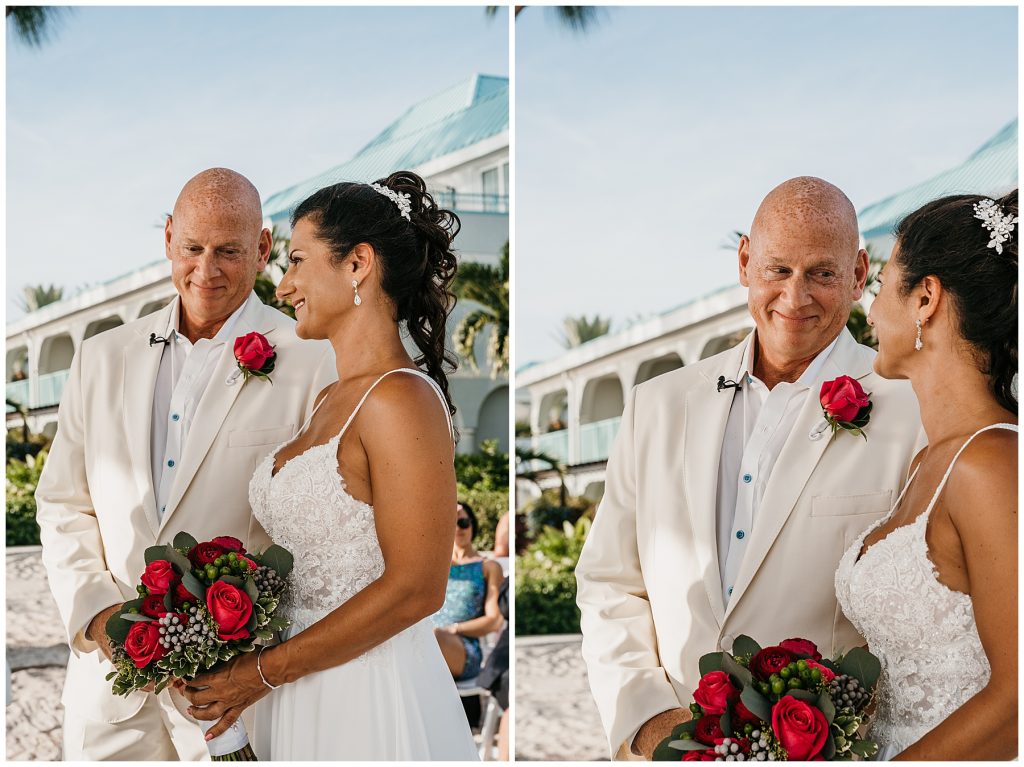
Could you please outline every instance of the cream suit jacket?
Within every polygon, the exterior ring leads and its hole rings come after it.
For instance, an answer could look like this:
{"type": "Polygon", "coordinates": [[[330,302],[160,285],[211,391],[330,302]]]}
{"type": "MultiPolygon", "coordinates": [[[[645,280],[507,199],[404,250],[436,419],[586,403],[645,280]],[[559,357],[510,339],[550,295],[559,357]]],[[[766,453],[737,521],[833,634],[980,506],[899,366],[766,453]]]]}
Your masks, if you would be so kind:
{"type": "Polygon", "coordinates": [[[731,378],[741,363],[742,345],[636,386],[628,398],[616,441],[607,466],[606,489],[577,567],[578,603],[582,613],[583,651],[593,692],[614,757],[631,758],[630,744],[641,724],[662,711],[688,705],[699,679],[698,660],[704,653],[730,649],[735,636],[745,633],[766,644],[801,635],[815,642],[826,657],[864,642],[839,609],[833,579],[841,555],[863,529],[888,512],[900,490],[917,447],[923,445],[916,399],[907,381],[888,381],[871,372],[875,351],[858,344],[845,328],[806,400],[769,479],[729,604],[723,605],[715,529],[718,465],[733,392],[716,390],[719,375],[731,378]],[[874,404],[865,439],[843,432],[813,440],[808,435],[824,420],[818,396],[821,383],[843,375],[858,379],[874,404]]]}
{"type": "Polygon", "coordinates": [[[238,377],[232,385],[225,383],[236,367],[231,340],[223,346],[211,381],[198,405],[163,519],[158,518],[150,457],[151,411],[162,346],[149,347],[149,334],[165,330],[174,303],[158,312],[85,340],[75,355],[58,413],[58,427],[36,494],[45,568],[72,650],[62,701],[69,713],[112,724],[132,717],[144,703],[147,693],[135,692],[126,698],[113,695],[105,675],[114,668],[83,633],[91,619],[103,609],[136,597],[135,587],[145,567],[144,549],[169,542],[182,529],[202,540],[219,534],[237,537],[254,550],[266,548],[270,540],[252,515],[247,490],[256,465],[278,444],[291,438],[303,423],[319,391],[337,378],[333,351],[327,342],[300,341],[294,333],[294,321],[275,309],[251,300],[238,319],[235,333],[262,332],[276,349],[277,360],[271,383],[263,379],[238,377]]]}

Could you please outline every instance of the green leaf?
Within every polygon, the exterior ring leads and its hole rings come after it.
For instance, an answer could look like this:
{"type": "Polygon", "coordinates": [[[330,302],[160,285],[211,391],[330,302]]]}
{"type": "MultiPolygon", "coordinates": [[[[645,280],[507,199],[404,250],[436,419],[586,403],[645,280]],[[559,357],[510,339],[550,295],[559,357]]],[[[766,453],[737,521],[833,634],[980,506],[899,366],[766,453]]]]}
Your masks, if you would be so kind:
{"type": "Polygon", "coordinates": [[[826,761],[831,761],[836,753],[836,748],[833,736],[830,732],[819,755],[826,761]]]}
{"type": "Polygon", "coordinates": [[[721,715],[719,724],[725,736],[733,736],[733,731],[730,712],[727,708],[726,711],[721,715]]]}
{"type": "Polygon", "coordinates": [[[273,637],[273,631],[268,630],[264,629],[259,629],[254,632],[255,636],[261,639],[266,640],[271,640],[273,637]]]}
{"type": "Polygon", "coordinates": [[[810,704],[816,706],[818,701],[818,695],[806,690],[798,688],[791,689],[788,689],[784,694],[795,698],[810,704]]]}
{"type": "Polygon", "coordinates": [[[170,561],[167,551],[170,547],[166,545],[150,546],[146,548],[144,554],[144,559],[147,566],[153,562],[161,560],[170,561]]]}
{"type": "Polygon", "coordinates": [[[851,746],[851,751],[865,760],[869,759],[877,753],[878,749],[877,743],[867,740],[854,740],[851,746]]]}
{"type": "Polygon", "coordinates": [[[188,558],[176,550],[171,546],[165,546],[167,554],[166,559],[172,564],[179,574],[183,575],[187,573],[191,572],[192,566],[188,558]]]}
{"type": "Polygon", "coordinates": [[[127,621],[123,620],[122,613],[116,613],[106,620],[105,631],[110,639],[122,645],[125,643],[129,631],[131,627],[127,621]]]}
{"type": "Polygon", "coordinates": [[[699,661],[699,670],[701,677],[711,672],[723,670],[723,663],[722,658],[727,653],[719,652],[714,652],[702,656],[699,661]]]}
{"type": "Polygon", "coordinates": [[[652,761],[672,761],[676,762],[680,761],[680,752],[668,746],[670,741],[667,739],[657,746],[652,755],[652,761]]]}
{"type": "Polygon", "coordinates": [[[181,531],[173,538],[172,546],[176,549],[183,549],[190,552],[194,547],[198,545],[198,541],[191,535],[185,531],[181,531]]]}
{"type": "Polygon", "coordinates": [[[202,603],[205,604],[206,587],[197,577],[193,575],[191,571],[186,571],[182,577],[182,585],[202,603]]]}
{"type": "Polygon", "coordinates": [[[220,575],[217,580],[227,583],[240,589],[244,589],[245,583],[240,577],[232,575],[220,575]]]}
{"type": "Polygon", "coordinates": [[[283,579],[290,573],[293,567],[294,559],[291,553],[279,545],[273,544],[261,555],[259,559],[260,563],[272,569],[283,579]]]}
{"type": "Polygon", "coordinates": [[[253,578],[250,576],[245,579],[244,590],[254,604],[259,600],[259,592],[253,578]]]}
{"type": "Polygon", "coordinates": [[[112,671],[105,676],[106,681],[110,681],[113,679],[117,676],[117,671],[112,671]]]}
{"type": "Polygon", "coordinates": [[[762,649],[757,642],[747,635],[740,634],[735,640],[732,649],[732,654],[736,656],[747,655],[752,656],[762,649]]]}
{"type": "Polygon", "coordinates": [[[123,621],[138,622],[153,622],[155,619],[149,616],[139,613],[125,613],[120,616],[123,621]]]}
{"type": "Polygon", "coordinates": [[[732,656],[728,653],[722,653],[722,670],[739,680],[742,688],[751,684],[753,680],[751,672],[736,662],[732,656]]]}
{"type": "Polygon", "coordinates": [[[881,672],[880,663],[876,657],[866,650],[860,647],[855,647],[845,655],[840,665],[840,671],[857,679],[866,690],[872,690],[877,683],[881,672]]]}
{"type": "Polygon", "coordinates": [[[825,716],[828,723],[831,725],[834,720],[836,714],[836,710],[830,695],[827,691],[823,691],[818,696],[816,704],[825,716]]]}
{"type": "MultiPolygon", "coordinates": [[[[710,747],[693,739],[689,739],[687,740],[675,740],[671,741],[666,745],[677,751],[689,751],[704,750],[710,747]]],[[[676,760],[679,759],[678,754],[677,753],[676,760]]]]}
{"type": "Polygon", "coordinates": [[[748,710],[764,722],[771,722],[771,704],[761,693],[752,686],[748,686],[743,689],[740,698],[741,701],[748,710]]]}

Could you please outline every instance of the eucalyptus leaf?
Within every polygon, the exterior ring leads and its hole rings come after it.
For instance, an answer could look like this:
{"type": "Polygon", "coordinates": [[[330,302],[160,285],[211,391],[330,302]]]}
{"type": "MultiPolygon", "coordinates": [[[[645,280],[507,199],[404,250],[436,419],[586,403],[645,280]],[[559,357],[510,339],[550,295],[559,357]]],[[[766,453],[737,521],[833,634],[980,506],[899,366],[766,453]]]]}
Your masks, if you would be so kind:
{"type": "Polygon", "coordinates": [[[684,733],[694,734],[696,730],[698,720],[691,719],[678,725],[672,730],[671,737],[673,739],[680,739],[684,733]]]}
{"type": "Polygon", "coordinates": [[[176,550],[171,546],[165,546],[167,554],[166,558],[174,567],[178,573],[182,574],[191,572],[192,565],[188,558],[176,550]]]}
{"type": "Polygon", "coordinates": [[[144,554],[144,559],[147,566],[153,562],[161,560],[170,561],[168,557],[167,551],[169,547],[166,545],[150,546],[146,548],[144,554]]]}
{"type": "Polygon", "coordinates": [[[879,678],[881,671],[880,663],[876,657],[866,650],[860,647],[855,647],[845,655],[840,665],[840,671],[857,679],[866,690],[870,690],[874,688],[879,678]]]}
{"type": "Polygon", "coordinates": [[[123,645],[125,642],[130,629],[130,625],[122,619],[122,613],[116,613],[106,620],[105,630],[109,638],[123,645]]]}
{"type": "Polygon", "coordinates": [[[762,649],[758,643],[749,636],[741,634],[736,638],[732,647],[732,654],[736,656],[747,655],[752,656],[762,649]]]}
{"type": "Polygon", "coordinates": [[[836,753],[836,747],[832,733],[829,733],[820,755],[825,761],[831,761],[834,757],[836,753]]]}
{"type": "Polygon", "coordinates": [[[206,588],[204,584],[190,571],[186,571],[182,577],[182,585],[202,603],[205,604],[206,588]]]}
{"type": "Polygon", "coordinates": [[[830,694],[827,691],[819,693],[816,703],[817,707],[820,709],[826,718],[827,722],[831,725],[835,718],[836,710],[830,694]]]}
{"type": "Polygon", "coordinates": [[[156,619],[141,613],[125,613],[120,616],[123,621],[138,622],[152,622],[156,619]]]}
{"type": "Polygon", "coordinates": [[[688,751],[705,750],[709,748],[707,745],[692,739],[686,740],[675,740],[668,743],[670,747],[678,751],[688,751]]]}
{"type": "Polygon", "coordinates": [[[701,677],[715,671],[719,671],[723,670],[723,657],[726,653],[720,652],[704,654],[699,660],[699,670],[701,677]]]}
{"type": "Polygon", "coordinates": [[[175,549],[182,549],[190,551],[196,546],[198,545],[198,542],[193,536],[186,532],[182,531],[177,534],[174,538],[172,544],[175,549]]]}
{"type": "Polygon", "coordinates": [[[668,745],[668,741],[664,741],[663,743],[659,744],[652,754],[652,761],[672,761],[676,762],[680,761],[680,752],[672,748],[668,745]]]}
{"type": "Polygon", "coordinates": [[[748,686],[752,683],[753,679],[751,672],[735,661],[731,655],[727,653],[722,653],[722,670],[739,680],[742,687],[748,686]]]}
{"type": "Polygon", "coordinates": [[[818,695],[807,690],[796,688],[788,689],[784,694],[813,705],[817,706],[818,700],[818,695]]]}
{"type": "Polygon", "coordinates": [[[771,704],[761,693],[752,686],[744,687],[740,699],[746,708],[763,722],[771,722],[771,704]]]}
{"type": "Polygon", "coordinates": [[[259,600],[259,592],[254,580],[251,576],[250,576],[245,579],[244,588],[246,593],[254,604],[259,600]]]}
{"type": "Polygon", "coordinates": [[[232,575],[223,575],[218,578],[219,580],[241,589],[245,587],[245,582],[240,577],[232,575]]]}
{"type": "Polygon", "coordinates": [[[259,557],[260,562],[264,565],[271,568],[283,579],[291,572],[294,563],[294,559],[291,553],[279,545],[273,544],[259,557]]]}
{"type": "Polygon", "coordinates": [[[719,724],[722,731],[727,738],[733,735],[733,731],[731,717],[728,707],[720,718],[719,724]]]}

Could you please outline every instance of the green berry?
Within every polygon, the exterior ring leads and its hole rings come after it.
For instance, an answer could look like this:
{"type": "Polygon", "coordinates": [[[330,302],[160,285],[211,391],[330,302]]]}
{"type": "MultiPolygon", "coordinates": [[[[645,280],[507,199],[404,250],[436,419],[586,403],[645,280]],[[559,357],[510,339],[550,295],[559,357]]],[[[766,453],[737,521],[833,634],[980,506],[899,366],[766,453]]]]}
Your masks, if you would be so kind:
{"type": "Polygon", "coordinates": [[[807,669],[808,667],[806,660],[802,659],[797,661],[797,669],[801,672],[807,669]]]}
{"type": "Polygon", "coordinates": [[[220,574],[225,575],[231,574],[230,573],[230,568],[229,568],[225,566],[220,568],[220,574]]]}
{"type": "Polygon", "coordinates": [[[791,689],[801,689],[803,685],[801,679],[797,677],[793,677],[788,680],[788,687],[791,689]]]}
{"type": "Polygon", "coordinates": [[[702,710],[698,703],[692,703],[688,706],[692,714],[696,715],[700,714],[702,710]]]}
{"type": "Polygon", "coordinates": [[[779,675],[782,679],[788,679],[792,676],[792,672],[788,666],[780,670],[779,675]]]}
{"type": "Polygon", "coordinates": [[[229,552],[227,556],[228,560],[231,561],[236,561],[237,559],[237,554],[234,552],[229,552]]]}
{"type": "Polygon", "coordinates": [[[134,607],[132,607],[127,611],[131,614],[139,614],[139,609],[134,607]]]}
{"type": "Polygon", "coordinates": [[[772,692],[777,695],[781,695],[785,691],[786,687],[786,683],[780,679],[771,683],[771,688],[772,692]]]}
{"type": "Polygon", "coordinates": [[[744,733],[747,737],[748,736],[752,733],[753,729],[754,729],[752,724],[748,723],[744,725],[744,733]]]}
{"type": "Polygon", "coordinates": [[[800,678],[805,682],[811,681],[812,676],[810,668],[800,671],[800,678]]]}
{"type": "Polygon", "coordinates": [[[819,669],[815,668],[816,669],[812,669],[811,674],[812,679],[815,683],[819,683],[822,679],[822,675],[819,669]]]}
{"type": "Polygon", "coordinates": [[[693,738],[692,734],[688,732],[684,732],[680,734],[680,739],[685,740],[689,740],[693,738]]]}
{"type": "Polygon", "coordinates": [[[768,695],[771,690],[771,685],[766,682],[759,682],[758,685],[760,690],[763,695],[768,695]]]}

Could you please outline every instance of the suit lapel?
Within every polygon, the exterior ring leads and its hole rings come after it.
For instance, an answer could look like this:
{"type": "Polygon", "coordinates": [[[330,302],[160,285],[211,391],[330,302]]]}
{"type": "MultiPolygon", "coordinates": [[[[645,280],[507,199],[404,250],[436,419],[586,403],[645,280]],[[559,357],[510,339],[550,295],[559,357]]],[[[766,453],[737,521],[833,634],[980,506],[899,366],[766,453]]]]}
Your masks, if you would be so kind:
{"type": "MultiPolygon", "coordinates": [[[[743,596],[793,510],[811,475],[833,440],[831,432],[826,430],[819,439],[811,439],[810,434],[825,422],[818,395],[823,382],[845,375],[861,379],[872,370],[857,353],[857,343],[845,329],[830,356],[811,385],[804,404],[776,462],[757,513],[752,538],[739,570],[725,618],[729,617],[743,596]]],[[[838,434],[834,439],[849,438],[849,435],[838,434]]]]}
{"type": "Polygon", "coordinates": [[[722,375],[730,379],[734,377],[743,357],[747,344],[751,342],[752,334],[742,343],[722,355],[720,367],[701,373],[705,381],[686,393],[684,452],[684,483],[698,561],[708,598],[719,625],[724,619],[725,609],[722,598],[720,564],[718,560],[716,527],[718,474],[722,445],[735,390],[717,391],[717,376],[722,375]]]}
{"type": "Polygon", "coordinates": [[[246,386],[270,385],[267,381],[247,379],[240,375],[230,385],[227,381],[237,369],[233,346],[234,338],[255,330],[273,340],[271,336],[273,327],[269,322],[261,322],[263,306],[258,300],[252,300],[240,316],[229,338],[225,343],[220,353],[212,376],[195,412],[177,473],[159,530],[163,532],[209,451],[235,401],[246,386]]]}
{"type": "Polygon", "coordinates": [[[152,322],[141,323],[137,329],[138,340],[124,349],[122,366],[123,374],[122,407],[123,422],[137,490],[154,536],[160,523],[156,507],[156,496],[153,484],[151,446],[153,402],[157,377],[164,346],[146,347],[151,333],[163,334],[176,307],[176,298],[162,310],[151,315],[152,322]]]}

